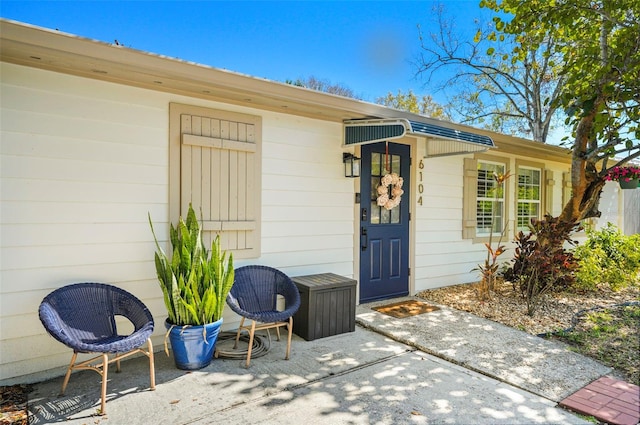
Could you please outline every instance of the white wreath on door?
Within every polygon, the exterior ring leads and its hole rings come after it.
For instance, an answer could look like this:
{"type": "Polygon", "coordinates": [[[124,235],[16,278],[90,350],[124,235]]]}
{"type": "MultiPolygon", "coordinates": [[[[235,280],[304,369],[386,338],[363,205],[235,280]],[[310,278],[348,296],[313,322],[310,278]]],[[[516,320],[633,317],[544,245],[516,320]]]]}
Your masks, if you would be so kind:
{"type": "Polygon", "coordinates": [[[377,201],[377,205],[383,207],[388,210],[391,210],[399,205],[401,201],[401,197],[405,191],[402,190],[403,178],[399,177],[397,173],[391,173],[385,175],[381,178],[381,182],[377,189],[378,196],[377,201]],[[389,192],[389,186],[392,186],[390,194],[389,192]]]}

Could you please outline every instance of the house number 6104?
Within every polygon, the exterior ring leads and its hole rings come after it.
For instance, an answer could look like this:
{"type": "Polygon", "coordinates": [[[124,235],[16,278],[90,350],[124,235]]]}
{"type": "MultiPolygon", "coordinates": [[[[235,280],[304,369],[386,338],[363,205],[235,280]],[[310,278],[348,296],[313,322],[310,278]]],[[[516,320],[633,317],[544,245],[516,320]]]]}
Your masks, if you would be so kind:
{"type": "Polygon", "coordinates": [[[423,199],[422,195],[424,191],[423,179],[423,175],[424,163],[422,159],[419,161],[418,168],[419,168],[418,175],[418,198],[417,203],[422,206],[423,204],[423,199]]]}

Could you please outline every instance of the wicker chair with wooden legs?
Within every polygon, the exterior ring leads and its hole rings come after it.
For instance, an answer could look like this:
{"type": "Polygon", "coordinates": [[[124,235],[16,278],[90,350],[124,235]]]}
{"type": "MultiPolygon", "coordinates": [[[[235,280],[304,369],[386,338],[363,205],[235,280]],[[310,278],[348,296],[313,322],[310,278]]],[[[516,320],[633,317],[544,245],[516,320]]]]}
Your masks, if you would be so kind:
{"type": "Polygon", "coordinates": [[[281,271],[267,266],[251,265],[235,269],[235,281],[227,297],[227,303],[231,309],[242,317],[240,325],[237,331],[234,348],[236,348],[242,331],[246,330],[249,334],[249,341],[246,364],[249,368],[255,332],[259,330],[267,330],[275,328],[277,333],[277,339],[280,340],[280,327],[288,327],[287,345],[285,359],[289,359],[293,327],[293,316],[299,308],[301,302],[299,292],[296,286],[288,276],[281,271]],[[278,299],[284,300],[284,308],[278,309],[278,299]],[[251,325],[244,325],[245,319],[251,320],[251,325]]]}
{"type": "Polygon", "coordinates": [[[130,293],[115,286],[99,283],[78,283],[61,287],[45,297],[39,307],[39,317],[48,333],[60,342],[73,349],[73,354],[62,385],[61,396],[65,392],[72,371],[86,369],[98,372],[102,376],[101,399],[101,414],[106,414],[106,402],[108,371],[109,364],[116,362],[116,370],[120,372],[120,360],[140,352],[149,358],[150,380],[150,389],[155,390],[155,378],[153,348],[150,337],[154,329],[153,317],[148,309],[140,300],[130,293]],[[131,322],[134,328],[132,334],[120,335],[117,330],[116,316],[123,316],[131,322]],[[76,363],[78,353],[102,353],[96,357],[76,363]],[[141,347],[146,343],[147,349],[141,347]]]}

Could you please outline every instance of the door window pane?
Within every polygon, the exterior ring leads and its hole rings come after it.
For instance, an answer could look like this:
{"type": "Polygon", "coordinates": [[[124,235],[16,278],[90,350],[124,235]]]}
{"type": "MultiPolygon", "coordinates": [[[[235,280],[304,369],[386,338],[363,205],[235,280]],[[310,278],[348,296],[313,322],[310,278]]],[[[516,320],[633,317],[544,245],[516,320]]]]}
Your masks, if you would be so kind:
{"type": "Polygon", "coordinates": [[[370,199],[377,205],[376,201],[378,196],[377,188],[380,183],[380,177],[378,176],[373,176],[372,174],[371,179],[371,191],[370,195],[371,197],[370,199]]]}
{"type": "Polygon", "coordinates": [[[395,173],[399,175],[400,175],[400,156],[398,155],[389,155],[389,158],[391,173],[395,173]]]}
{"type": "Polygon", "coordinates": [[[378,206],[376,201],[375,200],[371,202],[370,212],[371,210],[370,223],[373,224],[380,224],[380,209],[378,206]]]}
{"type": "Polygon", "coordinates": [[[400,206],[390,210],[391,215],[390,219],[390,223],[400,223],[400,206]]]}
{"type": "Polygon", "coordinates": [[[371,173],[372,177],[374,176],[378,176],[380,175],[380,171],[382,167],[382,154],[378,153],[372,153],[371,164],[371,173]]]}
{"type": "Polygon", "coordinates": [[[380,209],[381,218],[380,220],[380,224],[387,224],[391,223],[391,217],[390,210],[385,209],[387,208],[379,207],[380,209]]]}

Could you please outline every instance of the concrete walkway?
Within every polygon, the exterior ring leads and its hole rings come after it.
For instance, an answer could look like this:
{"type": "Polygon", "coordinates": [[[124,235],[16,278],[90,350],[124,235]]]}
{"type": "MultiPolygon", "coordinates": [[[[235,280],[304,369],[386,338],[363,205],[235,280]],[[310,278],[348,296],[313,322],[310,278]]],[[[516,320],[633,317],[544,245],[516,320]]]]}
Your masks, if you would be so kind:
{"type": "Polygon", "coordinates": [[[447,309],[403,319],[395,319],[370,310],[374,303],[357,307],[357,321],[366,327],[356,327],[356,331],[308,342],[294,336],[291,360],[283,360],[286,343],[274,341],[268,355],[252,360],[250,369],[245,368],[242,360],[216,359],[207,368],[192,372],[179,371],[163,352],[156,353],[156,391],[148,391],[148,365],[142,357],[123,362],[123,374],[110,373],[106,416],[94,416],[99,405],[100,386],[98,374],[88,371],[73,374],[65,396],[58,396],[62,378],[36,384],[29,398],[31,424],[55,423],[80,424],[378,424],[585,424],[590,423],[556,405],[561,398],[609,372],[608,368],[567,350],[562,346],[465,313],[447,309]]]}
{"type": "MultiPolygon", "coordinates": [[[[460,311],[442,306],[435,312],[399,319],[377,312],[371,308],[390,303],[386,301],[357,306],[357,320],[359,324],[446,360],[523,389],[553,401],[558,402],[603,375],[610,373],[612,369],[586,357],[566,349],[565,345],[528,334],[513,328],[460,311]]],[[[394,300],[401,301],[411,297],[394,300]]]]}

